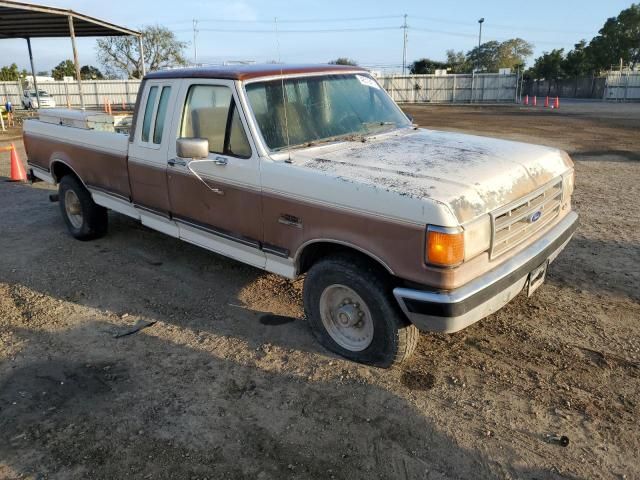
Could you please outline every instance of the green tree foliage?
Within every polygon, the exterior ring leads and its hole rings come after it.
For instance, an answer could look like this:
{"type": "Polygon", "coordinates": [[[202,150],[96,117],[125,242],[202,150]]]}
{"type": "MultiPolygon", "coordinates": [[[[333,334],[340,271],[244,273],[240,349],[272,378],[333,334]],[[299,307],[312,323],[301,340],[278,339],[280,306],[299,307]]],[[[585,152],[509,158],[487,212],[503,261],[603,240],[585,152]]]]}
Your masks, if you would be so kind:
{"type": "Polygon", "coordinates": [[[356,66],[358,65],[356,61],[352,59],[345,57],[340,57],[336,59],[329,62],[329,64],[340,65],[345,65],[356,66]]]}
{"type": "MultiPolygon", "coordinates": [[[[140,53],[137,38],[129,36],[121,36],[119,37],[107,37],[98,39],[96,43],[97,56],[108,76],[123,76],[127,78],[141,78],[140,63],[140,53]]],[[[188,44],[177,39],[174,33],[165,27],[155,25],[143,28],[142,32],[144,55],[144,62],[148,72],[167,67],[187,65],[184,51],[188,44]]]]}
{"type": "Polygon", "coordinates": [[[594,69],[588,52],[586,40],[582,40],[574,45],[574,49],[568,52],[562,64],[562,70],[567,76],[576,77],[590,73],[594,69]]]}
{"type": "Polygon", "coordinates": [[[104,76],[100,70],[96,67],[87,65],[81,67],[80,71],[81,79],[84,80],[100,80],[104,79],[104,76]]]}
{"type": "Polygon", "coordinates": [[[0,81],[16,81],[22,78],[23,79],[27,74],[26,70],[19,71],[17,64],[13,63],[8,66],[4,66],[0,68],[0,81]]]}
{"type": "Polygon", "coordinates": [[[588,55],[595,68],[601,70],[606,70],[613,64],[617,64],[620,60],[634,67],[640,63],[640,4],[633,4],[628,8],[621,11],[619,15],[608,19],[600,30],[598,35],[592,39],[588,47],[588,55]]]}
{"type": "Polygon", "coordinates": [[[640,4],[632,4],[630,7],[620,12],[619,16],[608,18],[597,35],[588,44],[585,39],[576,43],[573,49],[563,56],[558,67],[558,50],[543,54],[540,58],[536,59],[534,66],[527,74],[535,78],[547,78],[556,79],[562,76],[578,77],[582,75],[593,74],[607,70],[613,65],[617,65],[620,61],[633,67],[640,64],[640,4]]]}
{"type": "Polygon", "coordinates": [[[535,61],[534,65],[528,73],[528,76],[538,79],[543,79],[550,80],[548,83],[548,93],[550,92],[551,86],[551,79],[555,82],[564,75],[563,65],[565,61],[564,54],[564,49],[554,49],[550,52],[545,52],[539,57],[535,61]]]}
{"type": "Polygon", "coordinates": [[[467,59],[466,54],[462,51],[457,52],[451,49],[446,51],[447,59],[446,63],[450,72],[456,74],[466,73],[470,73],[473,67],[467,59]]]}
{"type": "Polygon", "coordinates": [[[503,42],[493,41],[486,42],[468,52],[466,58],[468,64],[483,71],[494,72],[501,68],[509,68],[514,69],[525,63],[526,59],[532,55],[534,46],[530,43],[520,38],[513,38],[503,42]]]}
{"type": "Polygon", "coordinates": [[[53,68],[52,73],[52,77],[56,80],[60,81],[64,79],[65,76],[69,77],[73,77],[75,79],[76,75],[74,62],[68,59],[61,62],[55,67],[53,68]]]}
{"type": "Polygon", "coordinates": [[[423,58],[413,62],[410,67],[410,74],[433,74],[438,69],[444,69],[447,67],[447,63],[432,60],[427,58],[423,58]]]}

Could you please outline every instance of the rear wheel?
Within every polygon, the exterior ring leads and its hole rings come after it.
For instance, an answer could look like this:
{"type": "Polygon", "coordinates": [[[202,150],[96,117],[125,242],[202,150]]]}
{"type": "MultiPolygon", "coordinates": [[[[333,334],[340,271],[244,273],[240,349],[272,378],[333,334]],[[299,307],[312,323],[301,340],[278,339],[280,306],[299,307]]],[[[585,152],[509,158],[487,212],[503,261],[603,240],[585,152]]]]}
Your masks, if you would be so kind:
{"type": "Polygon", "coordinates": [[[418,329],[408,322],[392,298],[389,282],[374,266],[356,256],[342,255],[321,260],[312,266],[307,275],[304,286],[304,303],[306,316],[317,339],[328,349],[354,361],[380,367],[389,367],[410,357],[416,347],[418,338],[418,329]]]}
{"type": "Polygon", "coordinates": [[[106,234],[108,226],[108,220],[107,209],[96,204],[91,197],[90,193],[75,176],[67,175],[61,179],[59,186],[59,202],[62,215],[69,231],[74,238],[81,240],[88,240],[98,238],[106,234]]]}

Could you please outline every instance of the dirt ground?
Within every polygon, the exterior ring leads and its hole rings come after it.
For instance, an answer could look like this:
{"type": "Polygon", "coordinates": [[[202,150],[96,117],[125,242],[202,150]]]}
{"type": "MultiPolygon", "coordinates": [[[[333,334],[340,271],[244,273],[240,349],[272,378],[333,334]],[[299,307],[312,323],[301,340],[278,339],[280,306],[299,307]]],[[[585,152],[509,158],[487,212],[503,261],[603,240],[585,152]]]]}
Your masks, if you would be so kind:
{"type": "MultiPolygon", "coordinates": [[[[85,243],[73,240],[66,232],[56,204],[48,202],[49,187],[0,182],[0,478],[112,479],[116,478],[257,479],[479,479],[631,479],[640,477],[640,201],[640,105],[576,104],[553,111],[512,106],[486,107],[423,106],[406,108],[420,125],[548,144],[569,150],[577,165],[575,207],[581,216],[581,229],[550,269],[547,283],[529,300],[522,294],[501,311],[455,335],[422,334],[415,358],[397,369],[379,370],[343,361],[317,346],[302,316],[300,282],[291,283],[147,229],[122,216],[110,213],[110,234],[103,239],[85,243]],[[140,321],[157,322],[135,334],[117,337],[140,321]],[[569,436],[567,448],[546,441],[549,433],[569,436]]],[[[0,154],[0,175],[8,175],[7,153],[0,154]]]]}

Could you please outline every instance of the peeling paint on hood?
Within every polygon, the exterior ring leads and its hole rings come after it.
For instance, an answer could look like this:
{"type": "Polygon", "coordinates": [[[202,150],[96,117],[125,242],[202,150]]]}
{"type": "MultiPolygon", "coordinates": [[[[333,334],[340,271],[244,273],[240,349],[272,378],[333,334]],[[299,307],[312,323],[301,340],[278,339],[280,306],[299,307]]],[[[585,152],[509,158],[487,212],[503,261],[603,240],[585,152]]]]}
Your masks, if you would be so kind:
{"type": "Polygon", "coordinates": [[[571,168],[572,163],[567,154],[555,148],[465,134],[421,129],[404,129],[375,137],[368,137],[365,142],[345,142],[291,152],[291,160],[294,165],[318,170],[348,182],[361,183],[401,195],[440,202],[448,206],[462,224],[520,198],[561,175],[571,168]]]}

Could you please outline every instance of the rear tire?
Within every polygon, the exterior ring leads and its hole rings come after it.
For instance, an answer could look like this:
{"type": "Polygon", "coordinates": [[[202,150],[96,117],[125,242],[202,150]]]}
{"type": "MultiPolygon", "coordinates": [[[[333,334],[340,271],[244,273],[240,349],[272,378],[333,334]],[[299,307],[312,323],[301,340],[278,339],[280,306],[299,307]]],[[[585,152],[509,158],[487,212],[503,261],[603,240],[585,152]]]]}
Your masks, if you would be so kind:
{"type": "Polygon", "coordinates": [[[93,200],[89,192],[79,180],[74,175],[65,175],[59,183],[59,202],[61,213],[69,231],[74,238],[81,240],[89,240],[99,238],[106,234],[108,227],[108,218],[107,209],[96,204],[93,200]]]}
{"type": "Polygon", "coordinates": [[[384,275],[374,265],[355,256],[339,255],[322,259],[311,267],[305,279],[303,296],[306,317],[317,340],[328,349],[353,361],[378,367],[388,368],[409,358],[416,348],[419,334],[418,329],[407,320],[392,297],[391,286],[384,275]]]}

